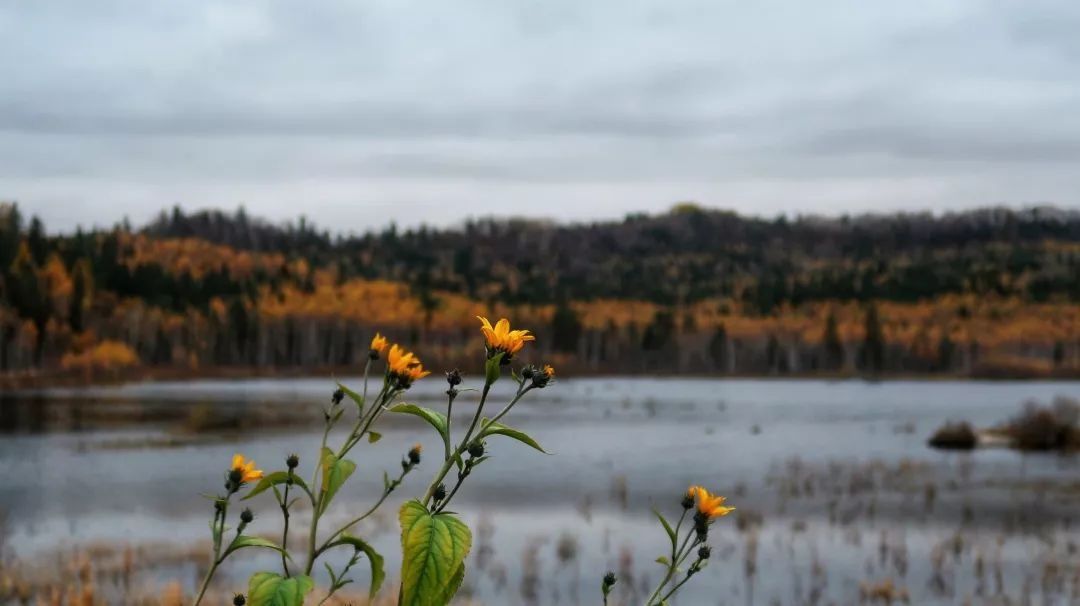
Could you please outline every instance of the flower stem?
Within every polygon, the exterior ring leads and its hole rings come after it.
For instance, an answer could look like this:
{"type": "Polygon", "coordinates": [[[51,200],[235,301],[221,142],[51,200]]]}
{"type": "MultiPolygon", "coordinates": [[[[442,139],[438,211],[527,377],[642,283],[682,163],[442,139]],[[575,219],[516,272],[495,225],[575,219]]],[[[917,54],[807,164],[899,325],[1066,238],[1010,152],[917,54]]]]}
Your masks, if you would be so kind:
{"type": "Polygon", "coordinates": [[[475,429],[481,415],[492,384],[491,382],[486,382],[484,386],[478,406],[471,423],[466,433],[461,442],[455,449],[451,455],[445,460],[443,465],[430,484],[422,501],[425,506],[429,503],[437,487],[446,476],[454,462],[466,449],[472,433],[475,429]]]}
{"type": "MultiPolygon", "coordinates": [[[[283,515],[283,519],[282,552],[281,556],[284,574],[287,577],[291,576],[288,566],[286,553],[288,548],[287,539],[289,530],[290,516],[288,503],[289,491],[291,483],[286,483],[282,500],[280,504],[283,515]]],[[[288,473],[292,476],[292,469],[290,468],[288,473]]]]}
{"type": "Polygon", "coordinates": [[[383,503],[398,485],[400,485],[408,471],[403,470],[397,479],[386,489],[381,497],[371,508],[361,515],[344,525],[326,540],[321,547],[316,550],[316,557],[328,549],[333,541],[339,536],[356,524],[362,521],[374,513],[383,503]]]}
{"type": "Polygon", "coordinates": [[[224,532],[224,528],[229,500],[233,493],[230,489],[225,498],[218,500],[221,504],[220,509],[215,508],[215,512],[213,538],[213,554],[212,563],[203,580],[193,606],[198,606],[201,602],[210,583],[219,565],[224,558],[221,555],[221,538],[224,532]]]}
{"type": "MultiPolygon", "coordinates": [[[[686,549],[691,537],[696,534],[695,528],[691,527],[678,550],[673,552],[672,560],[669,562],[668,569],[663,579],[655,589],[646,602],[646,606],[654,606],[657,597],[663,589],[666,586],[673,580],[678,566],[685,557],[689,553],[686,549]]],[[[690,545],[691,548],[698,543],[695,538],[694,544],[690,545]]],[[[679,521],[681,526],[682,519],[679,521]]],[[[684,517],[686,512],[684,511],[684,517]]]]}
{"type": "Polygon", "coordinates": [[[447,420],[446,435],[444,438],[444,448],[445,452],[444,461],[449,461],[451,453],[450,446],[450,439],[452,424],[452,409],[457,393],[453,386],[447,391],[448,397],[448,403],[446,419],[447,420]]]}
{"type": "Polygon", "coordinates": [[[218,563],[215,557],[215,561],[208,571],[202,582],[196,598],[193,604],[194,606],[198,606],[201,602],[205,594],[211,580],[218,566],[218,563]]]}
{"type": "Polygon", "coordinates": [[[467,473],[459,472],[457,481],[453,489],[439,505],[435,512],[436,513],[443,511],[463,484],[464,480],[469,474],[467,473]]]}

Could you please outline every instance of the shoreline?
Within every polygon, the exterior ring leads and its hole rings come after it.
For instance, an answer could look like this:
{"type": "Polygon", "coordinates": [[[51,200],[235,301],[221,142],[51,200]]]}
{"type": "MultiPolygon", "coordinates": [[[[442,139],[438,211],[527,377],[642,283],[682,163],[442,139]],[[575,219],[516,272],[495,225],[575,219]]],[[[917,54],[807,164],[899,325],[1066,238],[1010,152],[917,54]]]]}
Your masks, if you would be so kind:
{"type": "MultiPolygon", "coordinates": [[[[228,367],[196,369],[172,367],[154,367],[88,374],[52,370],[0,375],[0,392],[34,390],[53,387],[70,388],[170,381],[189,381],[213,379],[234,380],[266,378],[333,377],[354,374],[362,371],[353,366],[312,367],[228,367]]],[[[663,371],[648,371],[648,377],[664,379],[714,379],[811,380],[834,381],[861,380],[869,382],[920,381],[968,381],[972,382],[999,381],[1080,381],[1080,369],[1065,368],[1058,371],[1034,373],[1015,372],[1007,373],[974,372],[961,374],[898,372],[871,374],[852,372],[827,373],[819,372],[785,373],[714,373],[663,371]]],[[[569,378],[626,377],[641,376],[641,372],[573,372],[560,370],[560,377],[569,378]]]]}

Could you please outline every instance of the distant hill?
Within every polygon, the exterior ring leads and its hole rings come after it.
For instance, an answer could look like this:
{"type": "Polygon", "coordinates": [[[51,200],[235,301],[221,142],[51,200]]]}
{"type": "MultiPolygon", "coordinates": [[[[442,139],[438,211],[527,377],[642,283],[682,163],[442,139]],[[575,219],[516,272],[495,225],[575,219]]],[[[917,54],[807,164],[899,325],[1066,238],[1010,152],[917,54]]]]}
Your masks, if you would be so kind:
{"type": "Polygon", "coordinates": [[[764,374],[941,373],[964,375],[1068,376],[1080,371],[1080,213],[1048,207],[1023,209],[991,208],[937,216],[930,213],[762,219],[681,204],[664,213],[580,225],[518,219],[468,221],[455,229],[385,229],[352,235],[334,235],[305,220],[278,226],[240,211],[164,212],[149,225],[55,235],[11,204],[0,204],[0,374],[62,371],[87,377],[166,367],[201,374],[227,369],[334,368],[359,364],[373,329],[409,343],[438,345],[429,355],[446,364],[467,363],[477,314],[509,314],[541,336],[536,353],[557,358],[582,372],[687,372],[764,374]]]}
{"type": "Polygon", "coordinates": [[[777,304],[831,299],[911,301],[943,294],[969,293],[1024,296],[1040,302],[1055,297],[1080,300],[1080,212],[1044,207],[1016,210],[992,208],[935,216],[928,213],[764,220],[682,204],[661,215],[632,215],[621,221],[566,225],[524,220],[486,220],[466,222],[460,229],[394,229],[336,238],[304,222],[279,227],[249,218],[241,211],[231,214],[214,211],[186,214],[179,210],[163,214],[142,232],[157,237],[195,237],[241,249],[303,256],[317,266],[338,265],[346,276],[400,280],[417,287],[488,297],[511,303],[551,303],[562,299],[583,300],[606,298],[644,300],[665,304],[691,302],[712,297],[732,297],[766,312],[777,304]]]}

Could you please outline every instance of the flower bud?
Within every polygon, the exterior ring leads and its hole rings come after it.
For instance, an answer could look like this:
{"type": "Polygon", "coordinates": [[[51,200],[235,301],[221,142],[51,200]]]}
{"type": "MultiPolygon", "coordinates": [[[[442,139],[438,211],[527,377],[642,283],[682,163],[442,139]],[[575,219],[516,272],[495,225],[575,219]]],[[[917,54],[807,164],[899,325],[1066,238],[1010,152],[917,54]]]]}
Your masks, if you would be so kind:
{"type": "Polygon", "coordinates": [[[297,468],[299,464],[299,456],[294,453],[289,455],[286,459],[286,464],[289,469],[292,470],[297,468]]]}
{"type": "Polygon", "coordinates": [[[243,479],[243,470],[234,468],[229,471],[228,476],[228,484],[226,485],[227,489],[231,485],[238,486],[243,479]]]}
{"type": "Polygon", "coordinates": [[[254,519],[253,513],[249,508],[245,508],[240,515],[240,520],[245,524],[250,524],[254,519]]]}
{"type": "Polygon", "coordinates": [[[485,451],[485,445],[480,440],[475,440],[468,445],[468,452],[470,456],[474,458],[478,458],[483,456],[485,451]]]}
{"type": "Polygon", "coordinates": [[[698,551],[698,558],[701,560],[708,560],[711,556],[711,547],[707,545],[702,545],[698,551]]]}
{"type": "Polygon", "coordinates": [[[419,464],[421,460],[421,456],[422,448],[421,444],[417,443],[409,450],[407,454],[408,460],[411,465],[415,465],[419,464]]]}
{"type": "Polygon", "coordinates": [[[369,359],[373,361],[375,361],[379,359],[380,355],[379,351],[375,349],[370,349],[368,355],[369,359]]]}
{"type": "Polygon", "coordinates": [[[550,365],[545,365],[543,368],[535,370],[532,377],[532,385],[536,388],[545,388],[553,378],[555,374],[554,368],[550,365]]]}
{"type": "Polygon", "coordinates": [[[693,508],[695,504],[695,499],[693,495],[688,492],[682,496],[681,504],[684,510],[688,510],[693,508]]]}
{"type": "Polygon", "coordinates": [[[433,494],[433,500],[437,502],[441,501],[446,498],[447,494],[445,484],[440,483],[436,488],[433,494]]]}
{"type": "Polygon", "coordinates": [[[242,594],[236,594],[233,599],[234,606],[245,606],[246,602],[246,597],[242,594]]]}
{"type": "Polygon", "coordinates": [[[462,374],[459,369],[455,369],[450,371],[446,372],[446,377],[447,381],[452,388],[462,383],[462,374]]]}
{"type": "Polygon", "coordinates": [[[535,374],[537,370],[535,366],[531,365],[527,365],[521,369],[520,373],[522,378],[527,380],[532,379],[535,374]]]}
{"type": "Polygon", "coordinates": [[[332,395],[331,400],[334,405],[337,405],[341,403],[345,395],[344,390],[340,389],[335,390],[332,395]]]}
{"type": "Polygon", "coordinates": [[[603,578],[603,583],[604,587],[609,588],[615,585],[617,581],[617,578],[614,572],[608,571],[603,578]]]}

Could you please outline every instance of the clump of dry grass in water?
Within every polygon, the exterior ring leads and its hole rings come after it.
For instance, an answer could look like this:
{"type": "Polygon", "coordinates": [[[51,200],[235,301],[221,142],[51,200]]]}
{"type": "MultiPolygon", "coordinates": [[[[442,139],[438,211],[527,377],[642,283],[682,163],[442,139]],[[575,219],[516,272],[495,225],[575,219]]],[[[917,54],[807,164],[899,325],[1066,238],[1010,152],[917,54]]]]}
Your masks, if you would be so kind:
{"type": "Polygon", "coordinates": [[[970,450],[976,448],[978,437],[973,427],[968,422],[947,422],[932,435],[928,442],[931,447],[942,449],[957,450],[970,450]]]}
{"type": "Polygon", "coordinates": [[[1027,451],[1071,451],[1080,448],[1080,428],[1077,423],[1080,418],[1080,402],[1066,398],[1057,398],[1051,406],[1043,407],[1034,402],[1026,402],[1024,410],[1007,424],[1003,431],[1011,438],[1014,448],[1027,451]]]}

